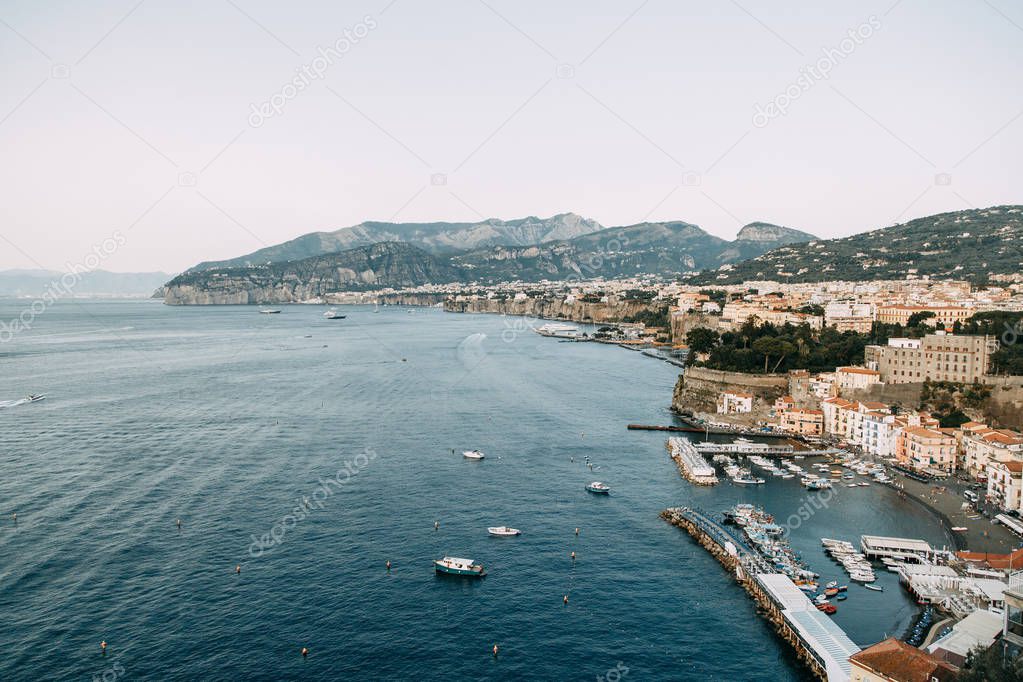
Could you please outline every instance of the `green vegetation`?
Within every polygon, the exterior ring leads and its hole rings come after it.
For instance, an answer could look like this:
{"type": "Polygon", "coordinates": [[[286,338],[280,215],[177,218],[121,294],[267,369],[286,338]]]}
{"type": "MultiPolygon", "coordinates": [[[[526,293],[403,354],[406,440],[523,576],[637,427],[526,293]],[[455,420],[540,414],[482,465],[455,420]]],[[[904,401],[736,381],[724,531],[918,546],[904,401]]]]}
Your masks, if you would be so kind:
{"type": "Polygon", "coordinates": [[[664,306],[655,310],[644,310],[632,316],[626,316],[622,321],[626,323],[643,323],[647,327],[670,328],[668,306],[664,306]]]}
{"type": "Polygon", "coordinates": [[[925,380],[921,394],[920,410],[930,411],[939,421],[941,427],[956,428],[971,420],[962,410],[965,408],[982,410],[991,395],[992,387],[975,382],[971,384],[925,380]]]}
{"type": "Polygon", "coordinates": [[[692,330],[686,336],[691,350],[710,354],[708,361],[698,364],[714,369],[752,373],[783,372],[794,369],[806,369],[812,371],[832,371],[838,366],[862,364],[865,345],[873,341],[869,336],[852,332],[839,332],[829,327],[816,334],[808,325],[795,326],[788,324],[779,327],[771,324],[759,325],[751,318],[737,331],[724,333],[715,339],[716,332],[692,330]]]}
{"type": "Polygon", "coordinates": [[[990,274],[1011,274],[1019,272],[1023,263],[1019,245],[1023,235],[1023,206],[1000,206],[983,209],[972,209],[935,215],[841,239],[820,240],[809,244],[780,246],[752,259],[737,264],[727,271],[707,270],[692,278],[691,282],[711,285],[736,284],[752,280],[772,280],[784,282],[859,281],[929,276],[933,279],[965,279],[977,284],[987,281],[990,274]]]}
{"type": "Polygon", "coordinates": [[[986,650],[979,647],[969,653],[965,666],[956,678],[956,682],[1020,682],[1023,678],[1023,657],[1007,655],[1003,650],[1004,643],[998,641],[986,650]]]}
{"type": "Polygon", "coordinates": [[[962,325],[956,324],[957,332],[967,334],[985,334],[995,336],[999,342],[999,349],[991,357],[991,374],[1023,375],[1023,312],[991,311],[975,314],[962,325]]]}

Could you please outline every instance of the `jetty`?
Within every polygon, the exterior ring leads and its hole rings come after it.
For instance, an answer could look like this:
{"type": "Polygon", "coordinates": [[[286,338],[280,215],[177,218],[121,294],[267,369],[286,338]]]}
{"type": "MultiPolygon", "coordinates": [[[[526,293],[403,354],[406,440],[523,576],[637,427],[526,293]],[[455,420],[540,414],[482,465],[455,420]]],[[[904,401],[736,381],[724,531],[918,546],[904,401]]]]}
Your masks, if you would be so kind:
{"type": "Polygon", "coordinates": [[[736,538],[706,513],[690,507],[677,507],[664,510],[660,516],[670,523],[685,530],[735,576],[740,585],[749,593],[781,638],[791,645],[799,658],[821,682],[848,682],[851,674],[850,656],[861,650],[830,617],[817,609],[812,602],[788,576],[776,572],[755,550],[736,538]]]}
{"type": "Polygon", "coordinates": [[[748,442],[716,443],[705,442],[696,444],[697,449],[702,453],[717,454],[733,454],[787,457],[798,455],[805,457],[821,456],[826,457],[834,457],[845,453],[845,451],[835,448],[812,450],[796,450],[792,445],[775,445],[763,443],[748,442]]]}
{"type": "Polygon", "coordinates": [[[682,476],[694,484],[703,485],[715,485],[718,481],[714,467],[705,460],[690,441],[677,437],[668,438],[666,446],[670,456],[676,463],[682,476]]]}
{"type": "Polygon", "coordinates": [[[747,436],[753,436],[761,438],[791,439],[799,437],[797,435],[777,432],[766,432],[749,430],[729,429],[716,427],[688,425],[684,426],[676,425],[660,425],[628,424],[626,429],[631,430],[664,431],[674,432],[697,433],[708,435],[747,436]]]}

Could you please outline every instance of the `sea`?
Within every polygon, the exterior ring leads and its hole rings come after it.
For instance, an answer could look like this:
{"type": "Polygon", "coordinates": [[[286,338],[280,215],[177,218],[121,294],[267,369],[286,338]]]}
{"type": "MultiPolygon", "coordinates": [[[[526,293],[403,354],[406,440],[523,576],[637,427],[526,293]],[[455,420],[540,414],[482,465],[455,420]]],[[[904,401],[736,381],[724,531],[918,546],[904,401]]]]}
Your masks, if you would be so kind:
{"type": "MultiPolygon", "coordinates": [[[[171,307],[149,300],[71,300],[25,314],[29,300],[0,299],[0,322],[28,321],[0,342],[0,680],[504,680],[812,680],[729,574],[685,533],[657,516],[666,507],[689,504],[716,513],[740,501],[758,504],[792,527],[790,542],[825,579],[846,577],[820,549],[822,536],[857,541],[861,533],[921,538],[940,546],[949,542],[928,510],[882,486],[836,489],[826,505],[814,504],[798,481],[769,477],[763,486],[696,488],[682,479],[665,451],[665,433],[626,430],[628,423],[667,424],[678,367],[624,348],[541,337],[526,318],[448,313],[436,308],[351,306],[339,309],[346,319],[326,320],[323,306],[288,305],[271,315],[251,306],[171,307]],[[436,575],[432,561],[448,555],[485,564],[488,576],[475,580],[436,575]],[[518,527],[519,538],[489,538],[487,526],[518,527]],[[609,496],[590,495],[583,487],[595,479],[612,486],[609,496]],[[468,461],[461,452],[478,447],[487,457],[468,461]],[[21,402],[27,394],[46,394],[42,402],[21,402]]],[[[853,584],[833,619],[862,647],[904,632],[919,611],[891,574],[879,569],[880,594],[853,584]]]]}

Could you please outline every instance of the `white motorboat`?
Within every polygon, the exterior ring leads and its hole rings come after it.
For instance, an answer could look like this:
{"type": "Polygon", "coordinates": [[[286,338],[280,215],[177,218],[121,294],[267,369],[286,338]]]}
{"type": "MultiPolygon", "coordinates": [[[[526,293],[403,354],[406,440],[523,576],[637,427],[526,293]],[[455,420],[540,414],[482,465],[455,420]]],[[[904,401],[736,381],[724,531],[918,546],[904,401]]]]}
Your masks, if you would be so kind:
{"type": "Polygon", "coordinates": [[[497,537],[509,537],[521,535],[521,531],[517,529],[504,526],[499,527],[488,527],[488,534],[497,537]]]}
{"type": "Polygon", "coordinates": [[[463,457],[467,459],[478,460],[482,460],[486,457],[483,452],[477,449],[471,450],[463,451],[463,457]]]}
{"type": "Polygon", "coordinates": [[[262,314],[280,314],[282,310],[276,309],[261,309],[259,312],[262,314]]]}
{"type": "Polygon", "coordinates": [[[339,314],[336,310],[332,309],[324,313],[324,317],[327,319],[345,319],[346,315],[339,314]]]}

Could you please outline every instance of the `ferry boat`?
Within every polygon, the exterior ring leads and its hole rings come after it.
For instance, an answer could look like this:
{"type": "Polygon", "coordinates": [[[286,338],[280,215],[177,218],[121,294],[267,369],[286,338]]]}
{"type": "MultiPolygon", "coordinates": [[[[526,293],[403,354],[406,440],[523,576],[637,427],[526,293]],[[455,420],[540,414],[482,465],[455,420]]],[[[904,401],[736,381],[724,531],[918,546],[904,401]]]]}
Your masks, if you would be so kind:
{"type": "Polygon", "coordinates": [[[347,315],[340,315],[336,310],[332,309],[324,313],[324,317],[327,319],[345,319],[347,315]]]}
{"type": "Polygon", "coordinates": [[[444,557],[443,559],[434,561],[435,569],[437,573],[473,577],[482,577],[486,575],[483,565],[474,563],[473,559],[467,559],[452,557],[444,557]]]}
{"type": "Polygon", "coordinates": [[[520,530],[513,528],[504,526],[500,527],[488,527],[488,531],[489,535],[499,537],[508,537],[517,536],[521,534],[520,530]]]}
{"type": "Polygon", "coordinates": [[[467,459],[478,460],[483,460],[485,457],[484,453],[477,449],[472,450],[463,451],[463,457],[467,459]]]}
{"type": "Polygon", "coordinates": [[[581,334],[580,330],[576,326],[560,323],[548,323],[536,329],[537,333],[543,336],[568,339],[576,339],[580,338],[581,334]]]}
{"type": "Polygon", "coordinates": [[[602,482],[595,481],[586,485],[585,488],[588,491],[592,493],[603,494],[609,494],[610,490],[610,487],[602,482]]]}

